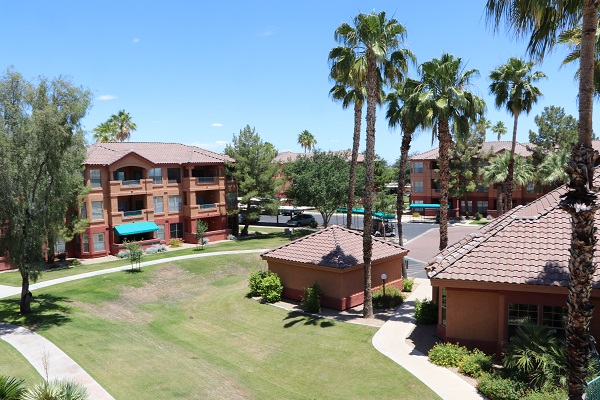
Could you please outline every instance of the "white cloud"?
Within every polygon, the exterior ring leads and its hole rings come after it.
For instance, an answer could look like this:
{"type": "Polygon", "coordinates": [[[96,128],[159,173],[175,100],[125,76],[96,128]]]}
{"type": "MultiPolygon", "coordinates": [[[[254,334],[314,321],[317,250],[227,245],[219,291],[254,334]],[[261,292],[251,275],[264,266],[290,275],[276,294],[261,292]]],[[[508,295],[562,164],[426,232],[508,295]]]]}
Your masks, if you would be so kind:
{"type": "Polygon", "coordinates": [[[103,101],[107,101],[116,99],[117,97],[113,95],[101,95],[97,97],[97,100],[103,101]]]}
{"type": "Polygon", "coordinates": [[[192,143],[190,144],[198,147],[208,150],[216,152],[222,152],[225,148],[228,143],[229,145],[229,142],[221,140],[217,140],[217,141],[210,143],[204,143],[196,141],[192,143]]]}
{"type": "Polygon", "coordinates": [[[140,41],[140,39],[139,38],[135,38],[131,41],[134,43],[139,43],[140,41]]]}
{"type": "Polygon", "coordinates": [[[256,35],[264,37],[272,36],[274,33],[272,29],[273,28],[264,28],[266,29],[256,35]]]}
{"type": "Polygon", "coordinates": [[[219,123],[214,123],[210,125],[213,127],[223,127],[223,124],[219,123]]]}

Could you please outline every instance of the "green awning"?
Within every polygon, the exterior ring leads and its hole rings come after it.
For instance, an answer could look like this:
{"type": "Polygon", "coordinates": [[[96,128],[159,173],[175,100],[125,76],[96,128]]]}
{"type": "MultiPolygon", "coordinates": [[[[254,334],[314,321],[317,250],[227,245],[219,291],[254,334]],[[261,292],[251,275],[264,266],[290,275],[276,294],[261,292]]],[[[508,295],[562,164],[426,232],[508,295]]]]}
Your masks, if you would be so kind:
{"type": "Polygon", "coordinates": [[[121,236],[128,235],[157,231],[160,228],[153,222],[139,222],[135,223],[125,224],[115,226],[114,229],[117,234],[121,236]]]}

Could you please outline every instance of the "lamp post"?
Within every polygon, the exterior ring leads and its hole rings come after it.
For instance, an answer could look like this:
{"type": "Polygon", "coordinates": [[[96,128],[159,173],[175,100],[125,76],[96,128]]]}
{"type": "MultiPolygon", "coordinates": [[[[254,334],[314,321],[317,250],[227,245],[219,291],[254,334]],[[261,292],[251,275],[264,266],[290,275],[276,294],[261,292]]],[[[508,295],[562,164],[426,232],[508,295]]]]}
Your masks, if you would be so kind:
{"type": "Polygon", "coordinates": [[[386,294],[385,293],[385,282],[387,278],[387,275],[384,273],[381,274],[382,284],[383,292],[383,296],[384,298],[386,294]]]}

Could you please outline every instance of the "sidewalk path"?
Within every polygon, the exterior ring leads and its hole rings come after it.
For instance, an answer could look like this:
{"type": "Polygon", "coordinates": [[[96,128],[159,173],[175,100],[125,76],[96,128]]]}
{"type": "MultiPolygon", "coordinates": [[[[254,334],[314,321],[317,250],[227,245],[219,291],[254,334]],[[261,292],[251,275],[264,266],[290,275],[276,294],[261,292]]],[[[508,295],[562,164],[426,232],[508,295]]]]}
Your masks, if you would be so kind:
{"type": "Polygon", "coordinates": [[[454,400],[485,399],[475,388],[450,370],[430,363],[425,355],[406,344],[406,339],[415,327],[414,310],[414,301],[418,299],[431,298],[431,286],[428,279],[415,279],[418,286],[397,310],[395,314],[382,326],[372,339],[372,343],[377,350],[405,368],[419,379],[445,400],[454,400]]]}

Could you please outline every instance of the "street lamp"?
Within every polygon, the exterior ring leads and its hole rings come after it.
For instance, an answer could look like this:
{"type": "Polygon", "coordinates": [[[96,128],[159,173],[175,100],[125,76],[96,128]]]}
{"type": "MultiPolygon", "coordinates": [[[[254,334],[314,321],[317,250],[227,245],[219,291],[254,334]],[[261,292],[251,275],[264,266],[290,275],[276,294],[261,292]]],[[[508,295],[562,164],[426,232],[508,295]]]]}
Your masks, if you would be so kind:
{"type": "Polygon", "coordinates": [[[381,275],[383,291],[383,295],[385,298],[385,282],[387,278],[387,275],[384,273],[381,274],[381,275]]]}

